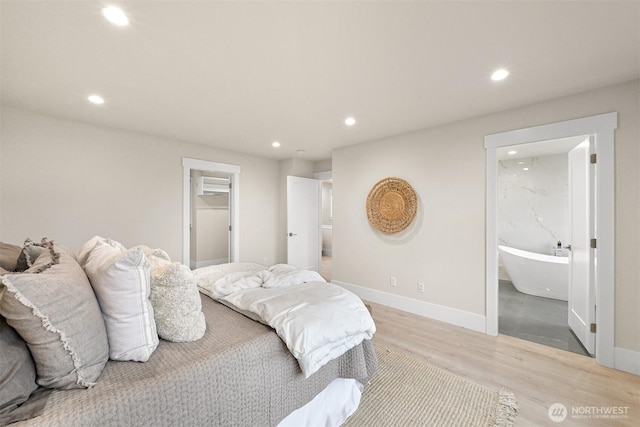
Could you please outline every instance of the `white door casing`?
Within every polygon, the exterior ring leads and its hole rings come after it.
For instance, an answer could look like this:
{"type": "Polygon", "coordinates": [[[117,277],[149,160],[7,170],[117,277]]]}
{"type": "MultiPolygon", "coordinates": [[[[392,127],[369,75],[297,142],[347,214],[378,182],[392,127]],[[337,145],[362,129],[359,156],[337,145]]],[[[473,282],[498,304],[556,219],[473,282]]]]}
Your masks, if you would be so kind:
{"type": "Polygon", "coordinates": [[[569,255],[568,324],[587,351],[591,354],[595,354],[595,334],[590,331],[591,323],[595,322],[594,318],[595,314],[593,277],[594,253],[590,246],[590,240],[593,233],[592,208],[593,202],[590,157],[590,145],[589,138],[568,153],[569,201],[570,231],[569,240],[570,246],[569,255]]]}
{"type": "Polygon", "coordinates": [[[298,177],[287,176],[287,263],[301,269],[307,269],[320,272],[321,256],[321,222],[320,199],[320,184],[318,180],[298,177]]]}

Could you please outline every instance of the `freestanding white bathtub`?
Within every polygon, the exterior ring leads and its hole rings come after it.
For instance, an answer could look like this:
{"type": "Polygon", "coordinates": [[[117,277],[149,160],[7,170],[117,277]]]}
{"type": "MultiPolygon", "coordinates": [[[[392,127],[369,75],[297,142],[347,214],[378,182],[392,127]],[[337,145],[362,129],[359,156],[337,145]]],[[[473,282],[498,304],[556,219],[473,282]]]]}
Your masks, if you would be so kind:
{"type": "Polygon", "coordinates": [[[568,301],[568,257],[561,257],[534,253],[501,245],[498,246],[500,257],[506,271],[510,277],[513,284],[518,291],[531,295],[568,301]]]}

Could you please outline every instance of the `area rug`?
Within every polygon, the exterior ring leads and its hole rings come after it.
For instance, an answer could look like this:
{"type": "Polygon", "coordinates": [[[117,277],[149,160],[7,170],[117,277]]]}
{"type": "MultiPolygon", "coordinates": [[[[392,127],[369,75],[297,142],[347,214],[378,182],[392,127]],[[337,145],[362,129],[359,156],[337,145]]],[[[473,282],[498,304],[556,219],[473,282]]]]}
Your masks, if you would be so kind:
{"type": "Polygon", "coordinates": [[[503,388],[495,393],[461,378],[397,352],[375,345],[379,366],[375,376],[365,388],[359,408],[346,422],[343,426],[348,427],[436,426],[440,427],[451,426],[513,426],[518,408],[514,395],[503,388]]]}

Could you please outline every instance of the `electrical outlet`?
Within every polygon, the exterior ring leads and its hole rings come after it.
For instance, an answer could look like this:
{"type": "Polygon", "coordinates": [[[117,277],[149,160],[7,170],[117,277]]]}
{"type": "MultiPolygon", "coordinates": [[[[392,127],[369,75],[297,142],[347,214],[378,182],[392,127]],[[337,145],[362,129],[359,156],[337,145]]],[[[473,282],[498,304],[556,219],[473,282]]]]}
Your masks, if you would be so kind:
{"type": "Polygon", "coordinates": [[[425,287],[424,283],[420,282],[418,282],[417,285],[417,291],[420,293],[424,293],[425,291],[425,287]]]}
{"type": "Polygon", "coordinates": [[[392,276],[390,278],[390,287],[395,288],[397,284],[396,277],[392,276]]]}

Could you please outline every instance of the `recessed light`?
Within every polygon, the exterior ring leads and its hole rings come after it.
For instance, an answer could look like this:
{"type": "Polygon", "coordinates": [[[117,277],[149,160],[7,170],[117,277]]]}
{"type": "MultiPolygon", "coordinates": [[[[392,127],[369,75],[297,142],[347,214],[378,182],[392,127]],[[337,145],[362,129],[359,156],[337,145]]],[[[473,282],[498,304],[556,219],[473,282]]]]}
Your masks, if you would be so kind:
{"type": "Polygon", "coordinates": [[[300,149],[296,151],[298,155],[299,153],[300,155],[305,153],[305,150],[300,149]]]}
{"type": "Polygon", "coordinates": [[[524,164],[524,161],[518,161],[517,164],[520,165],[524,164]]]}
{"type": "Polygon", "coordinates": [[[109,21],[115,25],[120,26],[125,26],[129,25],[129,19],[122,9],[114,6],[110,6],[104,7],[101,11],[104,17],[109,21]]]}
{"type": "Polygon", "coordinates": [[[104,104],[105,102],[105,100],[101,97],[97,95],[91,95],[86,98],[92,103],[98,105],[104,104]]]}
{"type": "Polygon", "coordinates": [[[517,151],[513,150],[510,151],[506,154],[510,155],[514,155],[517,154],[517,151]]]}
{"type": "Polygon", "coordinates": [[[494,81],[500,81],[504,79],[509,75],[509,71],[505,69],[498,69],[491,75],[491,79],[494,81]]]}
{"type": "Polygon", "coordinates": [[[351,117],[349,117],[345,119],[345,124],[348,126],[353,126],[356,122],[355,118],[351,117]]]}
{"type": "Polygon", "coordinates": [[[523,171],[527,171],[530,169],[526,167],[525,168],[524,166],[523,171]]]}
{"type": "Polygon", "coordinates": [[[273,146],[271,147],[278,148],[282,145],[277,141],[274,141],[271,145],[273,146]]]}

